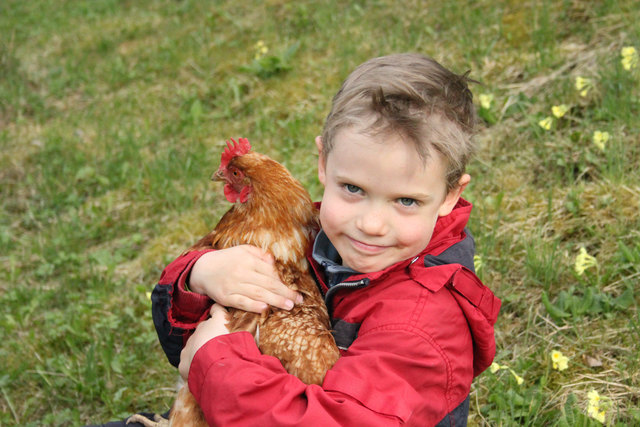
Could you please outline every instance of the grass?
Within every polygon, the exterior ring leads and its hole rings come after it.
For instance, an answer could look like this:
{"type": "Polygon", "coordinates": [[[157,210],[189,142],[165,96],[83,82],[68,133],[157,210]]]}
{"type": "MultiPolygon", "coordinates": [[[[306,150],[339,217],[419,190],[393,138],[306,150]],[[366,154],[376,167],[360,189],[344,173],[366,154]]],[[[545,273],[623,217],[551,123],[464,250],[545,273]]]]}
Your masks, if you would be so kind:
{"type": "Polygon", "coordinates": [[[457,72],[468,70],[484,84],[473,91],[494,96],[490,106],[478,110],[485,123],[478,136],[479,154],[469,169],[473,179],[465,194],[475,205],[471,226],[477,242],[481,278],[504,300],[496,330],[497,363],[508,368],[482,374],[473,386],[470,425],[599,425],[587,412],[589,390],[599,392],[608,425],[640,424],[639,300],[640,260],[639,114],[640,110],[640,68],[626,70],[621,63],[622,46],[640,47],[640,7],[632,0],[428,2],[404,1],[235,2],[78,0],[61,2],[7,0],[0,7],[0,320],[0,425],[76,425],[113,419],[141,410],[165,410],[172,400],[175,371],[169,366],[155,338],[147,295],[165,265],[214,224],[227,205],[207,179],[216,166],[224,139],[246,135],[258,149],[285,163],[318,200],[322,192],[315,175],[314,137],[319,134],[333,94],[351,69],[370,57],[397,51],[418,51],[432,56],[457,72]],[[574,266],[581,247],[596,261],[579,276],[574,266]],[[559,350],[570,359],[567,370],[557,371],[551,366],[550,351],[559,350]],[[596,129],[611,135],[603,151],[591,141],[596,129]],[[585,97],[574,87],[576,77],[590,78],[591,86],[585,97]],[[562,103],[571,108],[561,119],[553,117],[551,108],[562,103]],[[270,49],[256,60],[258,40],[270,49]],[[537,124],[546,117],[554,118],[548,131],[537,124]]]}

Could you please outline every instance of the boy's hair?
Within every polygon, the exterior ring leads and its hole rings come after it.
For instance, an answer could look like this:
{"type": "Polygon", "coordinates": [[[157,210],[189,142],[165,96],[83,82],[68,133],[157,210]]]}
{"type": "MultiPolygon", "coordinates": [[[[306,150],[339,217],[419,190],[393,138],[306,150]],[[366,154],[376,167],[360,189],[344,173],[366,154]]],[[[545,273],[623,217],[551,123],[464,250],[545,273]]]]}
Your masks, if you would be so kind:
{"type": "Polygon", "coordinates": [[[335,135],[342,129],[351,126],[365,126],[364,132],[376,135],[382,133],[397,133],[413,142],[423,161],[428,158],[431,148],[441,154],[447,163],[447,192],[456,187],[473,152],[472,135],[474,131],[476,117],[471,92],[468,87],[468,72],[460,76],[445,68],[431,58],[418,54],[404,53],[374,58],[357,67],[347,78],[333,99],[332,108],[326,120],[322,136],[323,148],[322,155],[325,159],[333,147],[335,135]]]}

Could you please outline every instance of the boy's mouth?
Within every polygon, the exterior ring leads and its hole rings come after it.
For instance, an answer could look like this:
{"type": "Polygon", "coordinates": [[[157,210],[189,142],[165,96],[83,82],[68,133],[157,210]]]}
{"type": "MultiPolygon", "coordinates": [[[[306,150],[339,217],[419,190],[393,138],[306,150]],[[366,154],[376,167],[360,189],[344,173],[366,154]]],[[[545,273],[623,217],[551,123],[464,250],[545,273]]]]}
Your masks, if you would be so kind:
{"type": "Polygon", "coordinates": [[[366,243],[349,237],[348,238],[354,248],[360,252],[371,254],[376,254],[381,252],[388,248],[388,246],[375,245],[366,243]]]}

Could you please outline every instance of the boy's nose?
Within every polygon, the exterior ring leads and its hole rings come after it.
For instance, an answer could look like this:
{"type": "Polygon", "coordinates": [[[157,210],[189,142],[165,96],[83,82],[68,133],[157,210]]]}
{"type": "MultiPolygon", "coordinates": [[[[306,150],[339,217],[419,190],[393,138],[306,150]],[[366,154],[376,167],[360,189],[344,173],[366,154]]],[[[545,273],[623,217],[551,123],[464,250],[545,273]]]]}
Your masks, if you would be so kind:
{"type": "Polygon", "coordinates": [[[358,217],[356,224],[359,230],[368,235],[373,236],[381,236],[386,234],[387,230],[387,226],[384,217],[381,212],[375,211],[367,211],[358,217]]]}

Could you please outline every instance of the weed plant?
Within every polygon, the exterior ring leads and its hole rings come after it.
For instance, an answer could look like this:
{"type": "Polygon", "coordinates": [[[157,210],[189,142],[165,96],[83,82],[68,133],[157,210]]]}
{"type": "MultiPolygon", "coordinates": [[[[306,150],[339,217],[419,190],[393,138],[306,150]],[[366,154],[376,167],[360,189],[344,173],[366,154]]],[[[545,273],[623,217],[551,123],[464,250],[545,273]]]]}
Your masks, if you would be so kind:
{"type": "Polygon", "coordinates": [[[228,206],[208,177],[216,167],[225,138],[247,136],[257,149],[283,162],[319,200],[313,139],[319,134],[333,94],[351,69],[370,57],[401,51],[425,52],[459,73],[472,69],[471,76],[483,83],[473,87],[483,125],[477,137],[479,152],[469,170],[473,180],[464,195],[475,205],[470,226],[476,238],[478,274],[504,302],[496,328],[497,363],[473,382],[469,425],[640,425],[640,316],[639,312],[640,242],[640,64],[640,8],[636,0],[568,1],[365,1],[344,2],[232,1],[4,0],[0,5],[0,335],[0,425],[76,425],[122,418],[136,411],[164,411],[171,405],[177,373],[166,360],[154,334],[148,296],[165,265],[213,226],[228,206]]]}

